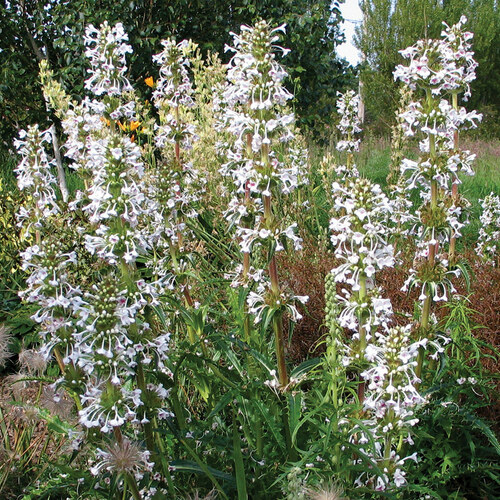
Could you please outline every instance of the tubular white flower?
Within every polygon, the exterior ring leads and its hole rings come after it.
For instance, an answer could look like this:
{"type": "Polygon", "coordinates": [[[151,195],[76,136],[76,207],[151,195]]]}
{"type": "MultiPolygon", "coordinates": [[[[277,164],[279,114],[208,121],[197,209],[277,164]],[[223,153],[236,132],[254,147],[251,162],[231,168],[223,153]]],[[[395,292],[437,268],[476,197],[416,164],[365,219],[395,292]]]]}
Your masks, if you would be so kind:
{"type": "Polygon", "coordinates": [[[342,140],[338,142],[336,147],[338,151],[345,151],[351,153],[359,151],[360,140],[355,138],[362,130],[360,126],[359,111],[360,96],[352,90],[349,90],[343,94],[337,91],[338,98],[336,105],[338,113],[340,116],[340,121],[337,127],[341,133],[343,138],[342,140]]]}
{"type": "Polygon", "coordinates": [[[119,95],[124,92],[131,91],[132,87],[125,75],[127,71],[126,60],[126,54],[132,52],[131,46],[124,42],[128,41],[128,36],[124,31],[123,26],[120,22],[111,28],[106,21],[97,30],[92,24],[86,28],[84,40],[86,47],[85,55],[90,59],[91,69],[89,70],[90,76],[85,83],[85,87],[98,96],[105,94],[112,96],[119,95]]]}
{"type": "Polygon", "coordinates": [[[481,227],[479,233],[478,243],[476,248],[479,255],[489,262],[494,262],[498,257],[500,250],[500,196],[496,196],[493,192],[480,201],[483,210],[480,217],[481,227]]]}
{"type": "MultiPolygon", "coordinates": [[[[276,52],[288,52],[274,43],[279,40],[278,32],[284,30],[284,26],[272,30],[264,20],[252,27],[242,26],[240,35],[233,34],[234,46],[225,48],[234,54],[228,66],[228,84],[224,92],[225,106],[223,110],[222,120],[227,130],[237,138],[226,152],[227,163],[222,166],[221,173],[234,181],[235,193],[225,214],[226,219],[236,226],[236,233],[243,253],[248,254],[261,244],[276,251],[284,250],[286,239],[292,240],[295,249],[301,249],[301,240],[295,233],[296,224],[292,223],[284,227],[264,216],[264,200],[268,199],[278,191],[288,194],[299,185],[307,160],[303,149],[294,145],[288,148],[283,155],[276,152],[278,144],[288,143],[294,138],[293,129],[294,115],[285,108],[287,102],[292,96],[282,84],[288,73],[276,62],[276,52]]],[[[248,269],[244,269],[247,277],[239,283],[247,287],[248,269]]],[[[251,306],[250,310],[260,315],[260,311],[251,306]]],[[[298,314],[292,309],[292,317],[298,318],[298,314]]],[[[265,303],[264,294],[259,294],[265,303]]]]}
{"type": "Polygon", "coordinates": [[[24,226],[28,232],[32,224],[39,228],[43,218],[59,213],[59,209],[54,188],[58,183],[51,170],[54,162],[49,160],[43,144],[51,141],[50,131],[40,132],[37,125],[29,128],[27,132],[23,130],[19,133],[19,138],[14,143],[21,160],[15,170],[18,186],[21,191],[27,191],[33,198],[32,206],[18,213],[19,225],[24,226]]]}

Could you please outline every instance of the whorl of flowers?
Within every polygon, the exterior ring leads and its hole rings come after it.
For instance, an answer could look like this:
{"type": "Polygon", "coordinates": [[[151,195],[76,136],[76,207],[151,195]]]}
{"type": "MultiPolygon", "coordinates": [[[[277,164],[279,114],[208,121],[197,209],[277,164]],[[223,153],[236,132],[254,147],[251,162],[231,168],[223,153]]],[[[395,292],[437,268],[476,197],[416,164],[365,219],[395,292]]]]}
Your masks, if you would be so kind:
{"type": "Polygon", "coordinates": [[[228,68],[228,80],[231,84],[225,91],[225,101],[232,104],[248,104],[252,110],[271,110],[275,105],[284,106],[292,96],[281,83],[288,75],[284,69],[275,59],[276,52],[280,51],[284,57],[290,50],[275,44],[279,39],[279,32],[285,32],[285,24],[272,30],[266,21],[261,21],[253,27],[242,25],[240,35],[231,32],[234,47],[228,46],[224,50],[234,52],[228,68]]]}
{"type": "Polygon", "coordinates": [[[60,240],[57,236],[53,238],[47,236],[38,244],[28,247],[21,255],[23,260],[22,268],[31,273],[26,281],[27,289],[20,293],[21,297],[28,302],[37,304],[39,308],[31,318],[41,325],[40,334],[47,344],[44,348],[44,352],[49,353],[54,346],[67,341],[68,337],[68,328],[71,329],[71,317],[73,309],[79,305],[81,292],[79,287],[73,285],[69,275],[71,267],[75,265],[77,260],[76,252],[71,248],[73,242],[60,240]]]}
{"type": "Polygon", "coordinates": [[[445,92],[453,92],[464,91],[466,99],[470,94],[470,82],[475,79],[475,71],[477,64],[473,57],[473,53],[470,49],[471,45],[472,33],[463,30],[463,26],[467,20],[463,15],[459,22],[450,28],[444,23],[446,28],[442,33],[443,40],[420,40],[414,45],[400,52],[404,58],[409,59],[409,65],[397,65],[393,78],[401,80],[413,89],[418,87],[429,88],[433,95],[439,95],[445,92]]]}
{"type": "Polygon", "coordinates": [[[136,229],[140,217],[149,212],[149,206],[141,182],[144,172],[140,148],[127,137],[113,134],[105,138],[90,142],[89,152],[94,164],[94,174],[88,194],[89,202],[83,209],[88,214],[90,223],[99,224],[95,235],[86,235],[86,243],[88,250],[92,253],[96,252],[102,258],[111,263],[116,263],[121,257],[128,263],[134,262],[140,253],[144,251],[148,244],[143,234],[136,229]]]}
{"type": "MultiPolygon", "coordinates": [[[[349,181],[343,186],[334,181],[332,187],[334,197],[334,208],[336,212],[345,214],[331,219],[330,228],[332,232],[331,240],[335,248],[335,256],[344,262],[332,270],[336,282],[341,282],[351,285],[353,292],[360,292],[361,280],[371,279],[378,270],[394,265],[393,247],[388,242],[390,234],[387,224],[388,219],[392,211],[392,205],[390,201],[378,186],[365,179],[357,178],[349,181]]],[[[391,310],[384,299],[377,298],[375,293],[371,301],[363,297],[360,303],[355,302],[349,303],[352,298],[349,292],[345,291],[346,307],[339,319],[342,325],[355,330],[357,323],[356,317],[360,312],[359,308],[374,312],[368,323],[374,325],[379,324],[381,319],[391,310]]]]}
{"type": "Polygon", "coordinates": [[[234,46],[225,49],[234,52],[228,68],[228,84],[224,96],[227,106],[224,111],[224,119],[228,131],[237,137],[233,148],[226,152],[228,162],[222,167],[222,172],[233,179],[236,189],[236,195],[230,203],[226,216],[230,222],[236,225],[242,252],[249,253],[255,246],[271,243],[276,244],[276,250],[283,250],[283,237],[292,240],[295,248],[300,249],[301,241],[295,234],[296,223],[291,224],[284,228],[264,215],[264,198],[270,198],[274,188],[286,194],[297,187],[304,165],[303,155],[293,148],[287,162],[281,160],[275,150],[276,146],[293,138],[292,126],[294,122],[294,115],[288,112],[285,105],[292,96],[283,85],[283,79],[288,75],[275,59],[277,51],[287,54],[287,50],[275,44],[279,38],[277,33],[284,30],[284,26],[273,29],[264,21],[260,21],[255,27],[242,26],[240,35],[233,34],[234,46]],[[253,224],[242,223],[243,220],[252,220],[253,224]]]}
{"type": "MultiPolygon", "coordinates": [[[[453,150],[453,139],[455,131],[464,129],[477,127],[477,122],[481,120],[482,116],[475,111],[467,112],[463,106],[456,109],[445,99],[441,99],[435,106],[431,106],[427,103],[411,102],[408,106],[408,110],[400,114],[403,128],[408,136],[414,135],[416,131],[420,131],[429,136],[433,136],[437,144],[440,149],[449,150],[453,150]]],[[[429,141],[426,140],[420,143],[420,149],[424,152],[429,152],[429,141]]]]}
{"type": "Polygon", "coordinates": [[[160,111],[160,117],[162,124],[158,127],[155,140],[157,146],[161,148],[168,143],[174,144],[178,143],[185,149],[189,149],[197,138],[194,125],[185,119],[180,113],[181,107],[185,110],[194,107],[195,103],[192,98],[193,90],[188,70],[190,63],[189,57],[195,47],[190,41],[184,40],[177,44],[174,39],[162,40],[163,51],[153,57],[153,61],[160,65],[160,76],[153,94],[155,105],[160,111]]]}
{"type": "Polygon", "coordinates": [[[483,210],[480,217],[481,227],[479,230],[479,237],[477,247],[477,253],[490,262],[494,262],[498,259],[500,252],[500,196],[495,196],[493,192],[480,201],[483,210]]]}
{"type": "Polygon", "coordinates": [[[50,131],[40,132],[37,125],[28,128],[28,131],[20,130],[19,137],[15,142],[15,146],[22,159],[15,170],[18,186],[21,191],[25,191],[32,196],[33,201],[31,205],[26,208],[22,207],[18,215],[21,227],[27,220],[26,231],[33,224],[38,228],[43,219],[58,213],[59,209],[54,188],[57,181],[51,170],[54,162],[49,160],[44,147],[44,143],[51,142],[50,131]]]}
{"type": "MultiPolygon", "coordinates": [[[[229,131],[237,137],[236,150],[241,152],[247,148],[247,134],[251,135],[251,148],[253,152],[260,153],[262,145],[269,145],[272,141],[287,142],[294,137],[290,127],[294,121],[294,114],[287,112],[285,105],[292,95],[283,85],[283,81],[288,75],[282,66],[275,60],[277,50],[285,54],[289,51],[274,44],[279,38],[276,33],[284,30],[284,25],[272,30],[265,21],[261,21],[254,27],[242,26],[240,36],[232,33],[234,46],[225,48],[235,53],[229,64],[227,78],[229,83],[223,96],[228,106],[225,118],[229,131]]],[[[279,175],[279,170],[275,168],[275,175],[279,175]]]]}
{"type": "MultiPolygon", "coordinates": [[[[377,430],[366,434],[365,428],[362,429],[355,427],[356,436],[362,435],[358,442],[364,444],[374,442],[374,447],[370,445],[370,448],[361,447],[361,451],[370,457],[377,465],[384,472],[380,475],[376,472],[366,468],[366,464],[360,459],[354,461],[364,472],[358,476],[354,482],[355,486],[360,487],[369,487],[375,491],[392,491],[403,486],[407,483],[406,477],[405,464],[409,459],[417,462],[417,452],[413,453],[405,457],[401,457],[398,451],[392,449],[388,452],[388,456],[385,456],[386,453],[384,445],[384,434],[377,434],[377,430]]],[[[410,435],[402,442],[414,443],[410,435]]],[[[366,426],[371,422],[364,420],[363,424],[366,426]]]]}
{"type": "Polygon", "coordinates": [[[371,366],[360,374],[367,383],[367,389],[366,396],[363,402],[364,408],[374,414],[379,420],[382,432],[389,432],[393,426],[402,426],[409,418],[411,426],[417,422],[414,418],[414,406],[425,402],[414,385],[420,381],[414,372],[418,352],[421,342],[411,342],[411,324],[406,327],[397,327],[387,328],[382,332],[377,332],[373,341],[366,348],[365,356],[371,366]],[[390,423],[391,427],[386,428],[390,423]]]}
{"type": "Polygon", "coordinates": [[[85,55],[90,59],[91,69],[88,70],[90,76],[85,83],[85,87],[93,93],[99,96],[105,94],[112,96],[119,95],[124,92],[131,91],[132,87],[125,75],[127,71],[126,58],[126,54],[132,52],[131,46],[124,42],[128,41],[128,35],[124,32],[123,25],[119,23],[112,27],[106,21],[97,30],[92,24],[86,27],[84,41],[86,48],[85,55]]]}
{"type": "Polygon", "coordinates": [[[160,78],[157,82],[153,95],[154,100],[157,107],[162,107],[164,100],[170,107],[175,108],[181,105],[189,108],[194,106],[195,104],[192,98],[193,90],[188,71],[190,64],[189,56],[193,50],[193,43],[187,40],[184,40],[177,44],[174,39],[162,40],[163,51],[153,57],[153,61],[160,65],[160,78]]]}
{"type": "Polygon", "coordinates": [[[475,70],[479,64],[473,59],[474,54],[471,49],[472,45],[471,41],[473,37],[473,33],[465,30],[464,26],[467,22],[466,16],[461,16],[459,22],[450,27],[444,22],[445,29],[441,32],[441,36],[446,44],[442,48],[442,59],[456,70],[448,74],[448,86],[454,91],[463,91],[465,101],[470,97],[470,84],[476,77],[475,70]]]}
{"type": "Polygon", "coordinates": [[[355,138],[362,130],[360,127],[359,112],[360,96],[352,90],[349,90],[343,94],[339,92],[337,94],[338,97],[336,105],[338,113],[340,116],[340,121],[337,127],[341,133],[343,139],[338,142],[336,147],[338,151],[345,151],[349,153],[353,153],[359,151],[360,140],[355,138]]]}

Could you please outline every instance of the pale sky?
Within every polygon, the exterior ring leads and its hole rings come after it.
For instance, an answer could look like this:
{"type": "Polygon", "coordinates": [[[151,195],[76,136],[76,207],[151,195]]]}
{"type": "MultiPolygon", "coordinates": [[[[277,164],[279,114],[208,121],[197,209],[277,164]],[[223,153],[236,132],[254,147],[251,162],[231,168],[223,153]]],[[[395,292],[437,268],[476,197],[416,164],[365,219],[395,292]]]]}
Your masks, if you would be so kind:
{"type": "Polygon", "coordinates": [[[345,58],[351,65],[356,65],[360,60],[360,54],[356,48],[352,44],[356,23],[348,21],[361,21],[362,17],[362,12],[359,6],[358,0],[346,0],[345,3],[340,5],[340,9],[343,17],[345,20],[341,26],[344,30],[346,39],[347,42],[337,47],[337,54],[341,57],[345,58]]]}

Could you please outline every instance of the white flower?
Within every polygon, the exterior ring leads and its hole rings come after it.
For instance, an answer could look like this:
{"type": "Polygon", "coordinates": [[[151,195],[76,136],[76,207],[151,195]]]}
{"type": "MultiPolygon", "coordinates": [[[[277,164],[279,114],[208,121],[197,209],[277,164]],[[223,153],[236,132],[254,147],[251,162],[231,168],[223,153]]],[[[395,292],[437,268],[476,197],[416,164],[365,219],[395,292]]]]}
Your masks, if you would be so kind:
{"type": "Polygon", "coordinates": [[[111,96],[120,94],[123,92],[131,91],[132,87],[125,75],[127,71],[126,60],[126,54],[132,52],[131,46],[124,42],[128,41],[128,36],[124,31],[123,26],[120,22],[111,28],[106,21],[101,25],[99,30],[92,25],[90,25],[86,28],[84,41],[87,48],[84,54],[90,59],[91,67],[89,71],[91,76],[85,81],[85,87],[97,95],[107,94],[111,96]]]}

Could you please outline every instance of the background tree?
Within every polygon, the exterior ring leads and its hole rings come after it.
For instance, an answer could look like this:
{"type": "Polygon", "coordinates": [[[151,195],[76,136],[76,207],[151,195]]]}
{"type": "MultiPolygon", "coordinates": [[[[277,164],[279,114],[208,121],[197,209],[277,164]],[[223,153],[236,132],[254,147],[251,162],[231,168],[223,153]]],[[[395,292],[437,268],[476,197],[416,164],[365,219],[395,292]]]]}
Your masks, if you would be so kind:
{"type": "Polygon", "coordinates": [[[397,104],[396,84],[393,79],[392,74],[395,66],[402,63],[402,58],[398,51],[425,37],[439,38],[443,25],[443,21],[450,25],[456,23],[463,14],[468,18],[467,29],[474,33],[473,48],[479,67],[477,71],[477,79],[472,85],[472,97],[469,107],[478,109],[485,114],[485,122],[482,126],[482,133],[491,136],[500,136],[500,127],[496,125],[500,110],[500,7],[496,0],[420,0],[416,2],[412,0],[361,0],[360,4],[364,13],[364,26],[357,29],[356,46],[365,54],[366,62],[360,70],[360,76],[363,80],[367,121],[375,132],[387,133],[392,122],[397,104]]]}
{"type": "Polygon", "coordinates": [[[74,97],[81,98],[84,91],[82,85],[86,64],[81,48],[85,26],[91,23],[97,26],[105,20],[112,24],[122,22],[135,52],[129,59],[131,81],[139,83],[152,72],[151,56],[159,51],[161,38],[173,36],[179,39],[190,38],[198,44],[202,51],[219,52],[224,58],[224,46],[230,40],[229,31],[238,31],[240,24],[252,24],[256,19],[263,18],[275,24],[288,23],[287,33],[283,44],[293,50],[285,61],[290,74],[288,84],[297,95],[296,108],[303,123],[310,126],[329,117],[333,109],[336,92],[352,80],[352,72],[347,71],[347,63],[335,57],[335,47],[344,40],[339,27],[341,20],[339,5],[344,0],[237,0],[189,0],[132,2],[121,0],[13,0],[4,2],[0,7],[0,64],[2,75],[0,86],[0,136],[4,143],[9,145],[18,128],[27,122],[41,121],[46,112],[38,82],[38,63],[41,58],[47,58],[56,75],[74,97]]]}

